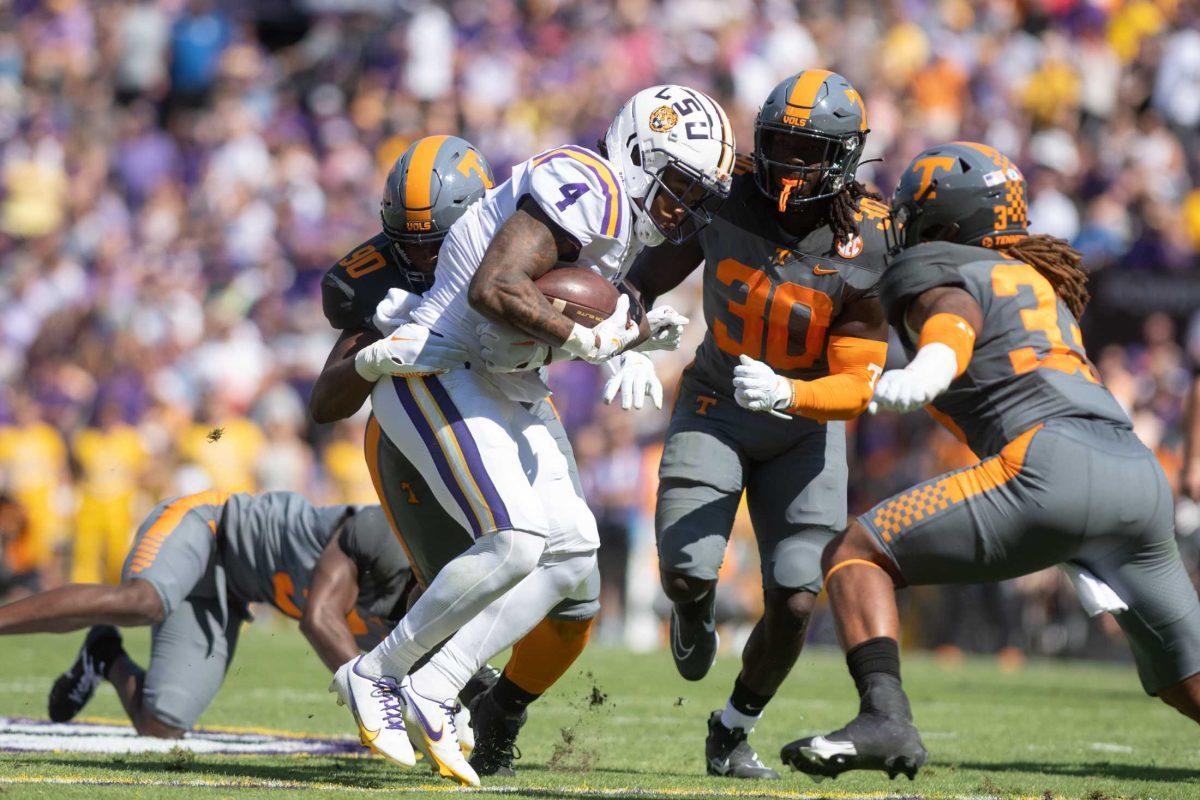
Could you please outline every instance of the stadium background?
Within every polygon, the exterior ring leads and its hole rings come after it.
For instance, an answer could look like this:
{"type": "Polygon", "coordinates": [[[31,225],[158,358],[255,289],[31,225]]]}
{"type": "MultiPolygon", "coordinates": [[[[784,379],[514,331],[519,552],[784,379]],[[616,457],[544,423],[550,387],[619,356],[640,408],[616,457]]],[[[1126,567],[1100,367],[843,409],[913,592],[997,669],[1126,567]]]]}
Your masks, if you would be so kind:
{"type": "MultiPolygon", "coordinates": [[[[1193,188],[1200,163],[1200,31],[1192,4],[1162,0],[1030,0],[783,3],[763,0],[578,1],[214,0],[12,0],[0,7],[0,529],[3,540],[0,598],[71,580],[113,580],[139,517],[160,497],[213,487],[228,491],[293,489],[325,502],[371,502],[374,496],[361,456],[362,419],[318,428],[306,416],[307,393],[335,337],[320,313],[318,281],[329,264],[378,229],[378,199],[385,170],[415,136],[455,132],[478,144],[503,179],[511,164],[564,141],[591,146],[627,95],[658,81],[686,82],[712,93],[731,114],[742,152],[752,148],[752,116],[774,82],[803,67],[824,66],[846,74],[865,98],[871,132],[862,177],[888,194],[907,159],[927,144],[953,138],[982,139],[1015,157],[1029,177],[1033,230],[1067,237],[1085,252],[1097,295],[1083,325],[1090,354],[1183,495],[1200,493],[1200,470],[1184,470],[1184,405],[1200,351],[1200,191],[1193,188]]],[[[599,640],[652,648],[660,639],[652,528],[655,468],[669,409],[628,413],[598,404],[602,372],[585,365],[556,366],[553,383],[603,535],[604,611],[599,640]]],[[[1123,657],[1114,625],[1088,621],[1053,570],[1000,586],[907,592],[909,641],[955,658],[962,649],[996,653],[1015,666],[1024,653],[1123,657]]],[[[865,418],[852,428],[851,510],[971,457],[925,417],[865,418]]],[[[758,580],[752,540],[743,520],[726,564],[720,615],[734,632],[754,617],[758,580]]],[[[658,363],[664,385],[672,385],[703,332],[698,274],[668,299],[695,321],[681,352],[658,363]]],[[[1190,569],[1198,562],[1189,521],[1181,539],[1190,569]]],[[[829,641],[828,623],[816,623],[814,637],[829,641]]]]}

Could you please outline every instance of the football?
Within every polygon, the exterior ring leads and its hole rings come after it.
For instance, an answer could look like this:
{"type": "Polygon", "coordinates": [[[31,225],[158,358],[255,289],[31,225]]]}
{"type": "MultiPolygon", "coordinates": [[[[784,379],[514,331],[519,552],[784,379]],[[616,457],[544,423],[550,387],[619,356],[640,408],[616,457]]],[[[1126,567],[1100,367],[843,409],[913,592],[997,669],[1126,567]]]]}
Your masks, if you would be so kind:
{"type": "Polygon", "coordinates": [[[578,267],[559,267],[551,270],[536,280],[535,284],[556,309],[573,321],[587,327],[593,327],[613,314],[619,294],[618,289],[611,283],[589,269],[578,267]]]}

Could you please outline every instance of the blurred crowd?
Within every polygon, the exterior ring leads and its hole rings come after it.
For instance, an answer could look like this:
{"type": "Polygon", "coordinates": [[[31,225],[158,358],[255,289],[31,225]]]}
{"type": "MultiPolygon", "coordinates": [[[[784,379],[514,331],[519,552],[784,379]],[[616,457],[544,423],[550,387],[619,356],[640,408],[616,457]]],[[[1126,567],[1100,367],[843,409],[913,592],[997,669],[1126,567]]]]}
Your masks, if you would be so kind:
{"type": "MultiPolygon", "coordinates": [[[[321,314],[318,283],[325,268],[379,229],[378,202],[385,170],[416,136],[455,132],[481,147],[503,180],[512,164],[562,142],[594,144],[625,97],[654,82],[682,82],[708,91],[729,110],[742,152],[752,148],[752,117],[774,83],[803,67],[826,67],[848,76],[865,99],[871,131],[860,179],[888,194],[909,157],[928,144],[958,137],[985,141],[1015,157],[1029,177],[1032,228],[1071,239],[1086,255],[1097,289],[1084,329],[1094,359],[1175,481],[1181,472],[1184,398],[1200,353],[1200,282],[1194,277],[1200,245],[1200,18],[1192,4],[1173,0],[925,0],[794,2],[774,0],[258,0],[10,0],[0,5],[0,487],[1,592],[73,580],[114,580],[139,517],[160,497],[212,487],[227,491],[295,489],[318,501],[369,502],[375,497],[361,457],[362,418],[318,428],[306,416],[307,393],[335,337],[321,314]]],[[[584,364],[558,365],[552,379],[602,531],[606,610],[600,638],[647,647],[659,640],[652,519],[656,465],[668,411],[621,412],[598,403],[603,374],[584,364]]],[[[1052,572],[989,590],[911,592],[909,601],[926,609],[910,641],[933,647],[1011,652],[1103,652],[1108,631],[1085,620],[1052,572]],[[976,608],[980,621],[950,610],[976,608]]],[[[972,457],[924,418],[880,416],[852,425],[851,511],[972,457]]],[[[725,566],[723,615],[735,629],[754,616],[758,581],[752,537],[741,520],[725,566]]],[[[695,321],[682,350],[657,362],[669,387],[703,333],[698,275],[666,299],[695,321]]]]}

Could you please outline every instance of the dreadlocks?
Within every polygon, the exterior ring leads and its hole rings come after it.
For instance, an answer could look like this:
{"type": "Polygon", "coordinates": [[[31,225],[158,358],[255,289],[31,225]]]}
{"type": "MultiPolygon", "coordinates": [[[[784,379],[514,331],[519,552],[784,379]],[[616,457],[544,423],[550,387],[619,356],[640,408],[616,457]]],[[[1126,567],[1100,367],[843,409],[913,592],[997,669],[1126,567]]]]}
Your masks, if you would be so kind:
{"type": "Polygon", "coordinates": [[[858,213],[858,201],[864,197],[884,203],[882,195],[869,191],[860,181],[854,180],[848,183],[831,198],[829,214],[830,224],[835,237],[835,245],[844,245],[860,233],[855,217],[858,213]]]}
{"type": "Polygon", "coordinates": [[[1091,297],[1086,286],[1088,277],[1082,268],[1082,254],[1073,248],[1063,239],[1043,234],[1024,237],[1013,244],[997,249],[1005,255],[1033,266],[1051,285],[1056,293],[1066,304],[1078,321],[1091,297]]]}

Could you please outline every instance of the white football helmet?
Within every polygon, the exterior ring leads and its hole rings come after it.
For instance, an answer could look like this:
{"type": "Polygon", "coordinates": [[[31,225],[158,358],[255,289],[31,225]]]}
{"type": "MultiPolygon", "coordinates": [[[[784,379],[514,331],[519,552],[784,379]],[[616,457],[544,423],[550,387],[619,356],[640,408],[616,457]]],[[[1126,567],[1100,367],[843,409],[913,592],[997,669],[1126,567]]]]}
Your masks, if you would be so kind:
{"type": "Polygon", "coordinates": [[[622,108],[610,126],[602,143],[607,159],[619,173],[634,208],[636,234],[642,243],[652,247],[666,240],[677,243],[687,240],[712,220],[712,216],[729,193],[735,154],[733,127],[722,107],[704,93],[679,85],[659,85],[638,92],[622,108]],[[659,202],[660,214],[651,213],[656,198],[665,193],[670,203],[659,202]],[[675,221],[661,221],[665,214],[675,221]]]}

